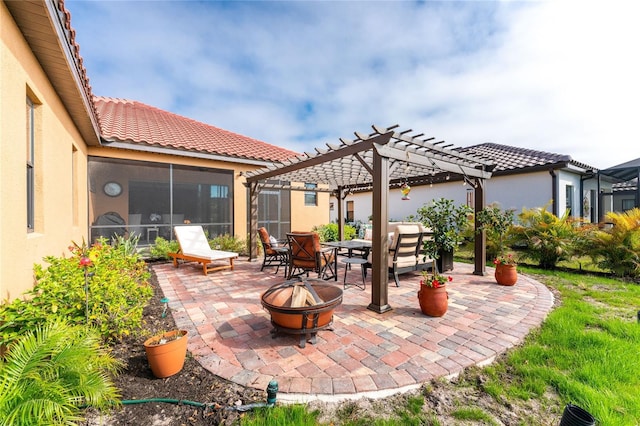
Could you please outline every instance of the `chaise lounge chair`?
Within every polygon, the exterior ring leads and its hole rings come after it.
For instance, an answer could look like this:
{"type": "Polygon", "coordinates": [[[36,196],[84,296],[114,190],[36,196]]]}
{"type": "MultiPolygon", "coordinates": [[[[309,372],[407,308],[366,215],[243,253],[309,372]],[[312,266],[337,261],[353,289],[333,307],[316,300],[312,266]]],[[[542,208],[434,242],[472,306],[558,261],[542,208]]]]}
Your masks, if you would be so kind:
{"type": "Polygon", "coordinates": [[[238,257],[237,253],[215,250],[211,249],[207,239],[201,226],[190,226],[175,226],[174,231],[177,239],[180,245],[180,249],[178,253],[169,253],[169,256],[173,258],[173,263],[176,268],[179,267],[178,258],[186,262],[192,261],[202,263],[204,275],[206,275],[210,272],[226,269],[234,270],[234,259],[238,257]],[[229,264],[219,265],[211,265],[215,261],[221,260],[228,260],[229,264]]]}

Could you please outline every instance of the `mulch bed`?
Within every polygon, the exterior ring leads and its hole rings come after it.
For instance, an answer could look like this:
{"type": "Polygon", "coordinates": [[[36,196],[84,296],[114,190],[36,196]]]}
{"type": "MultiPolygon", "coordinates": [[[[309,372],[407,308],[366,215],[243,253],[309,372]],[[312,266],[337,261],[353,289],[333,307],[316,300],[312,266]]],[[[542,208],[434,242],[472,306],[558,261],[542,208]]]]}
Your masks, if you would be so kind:
{"type": "Polygon", "coordinates": [[[113,355],[124,363],[124,370],[113,380],[121,393],[122,400],[127,401],[163,398],[184,401],[187,403],[148,402],[122,405],[108,413],[100,413],[93,409],[87,410],[85,425],[161,425],[165,426],[180,425],[227,425],[236,423],[244,413],[236,408],[245,405],[266,400],[266,392],[247,388],[224,380],[203,368],[199,363],[188,354],[182,371],[173,376],[163,379],[155,378],[150,370],[142,343],[147,338],[159,332],[174,329],[175,323],[170,313],[162,318],[163,304],[159,301],[164,297],[152,273],[151,284],[154,288],[154,296],[144,311],[143,316],[145,323],[139,334],[124,338],[122,342],[113,345],[113,355]],[[198,407],[199,402],[207,405],[204,407],[198,407]]]}

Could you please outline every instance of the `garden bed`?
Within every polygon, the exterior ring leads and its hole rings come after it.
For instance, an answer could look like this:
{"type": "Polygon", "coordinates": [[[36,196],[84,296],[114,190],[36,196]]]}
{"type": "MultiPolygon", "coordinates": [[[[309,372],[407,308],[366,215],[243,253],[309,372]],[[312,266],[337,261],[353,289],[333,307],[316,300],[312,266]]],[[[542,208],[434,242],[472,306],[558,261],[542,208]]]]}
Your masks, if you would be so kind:
{"type": "Polygon", "coordinates": [[[234,384],[222,379],[206,370],[194,359],[188,355],[181,372],[165,379],[156,379],[150,370],[142,343],[149,336],[160,330],[167,330],[175,328],[175,324],[170,314],[163,318],[162,313],[163,308],[160,300],[163,296],[153,275],[151,281],[155,294],[143,314],[145,323],[140,335],[127,337],[120,343],[114,345],[113,355],[124,363],[125,367],[121,374],[115,378],[115,384],[120,389],[122,400],[138,400],[164,398],[181,400],[208,404],[206,408],[192,405],[161,402],[154,402],[126,405],[115,409],[109,414],[101,414],[94,410],[88,410],[85,425],[164,425],[206,425],[231,424],[239,418],[240,413],[225,407],[266,401],[266,393],[234,384]]]}

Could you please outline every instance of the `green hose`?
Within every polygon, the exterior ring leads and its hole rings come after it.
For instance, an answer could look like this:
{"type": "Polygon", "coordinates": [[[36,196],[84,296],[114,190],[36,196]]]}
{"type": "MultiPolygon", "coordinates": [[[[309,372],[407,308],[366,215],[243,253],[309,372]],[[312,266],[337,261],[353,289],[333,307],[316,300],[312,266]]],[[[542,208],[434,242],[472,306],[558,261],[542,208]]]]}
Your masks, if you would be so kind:
{"type": "MultiPolygon", "coordinates": [[[[188,405],[197,407],[214,408],[221,408],[216,404],[209,404],[192,401],[167,398],[149,398],[151,399],[125,400],[121,401],[121,405],[130,405],[146,403],[169,403],[179,405],[188,405]]],[[[248,411],[255,408],[271,407],[275,404],[263,403],[252,403],[243,405],[224,407],[225,410],[230,410],[242,412],[248,411]]]]}

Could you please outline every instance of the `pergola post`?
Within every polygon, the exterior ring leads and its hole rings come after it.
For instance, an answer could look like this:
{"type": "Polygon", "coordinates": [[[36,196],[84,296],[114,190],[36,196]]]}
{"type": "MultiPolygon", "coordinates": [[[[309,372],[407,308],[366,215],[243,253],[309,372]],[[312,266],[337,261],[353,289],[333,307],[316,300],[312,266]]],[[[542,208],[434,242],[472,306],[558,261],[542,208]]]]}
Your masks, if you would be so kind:
{"type": "Polygon", "coordinates": [[[249,193],[249,251],[249,261],[257,258],[257,241],[258,219],[258,182],[251,182],[248,187],[249,193]]]}
{"type": "Polygon", "coordinates": [[[344,218],[343,201],[343,186],[338,186],[336,194],[337,202],[338,224],[338,240],[340,241],[344,240],[344,226],[345,222],[344,218]]]}
{"type": "Polygon", "coordinates": [[[474,209],[475,213],[474,228],[475,233],[474,236],[474,275],[479,275],[483,276],[486,275],[486,231],[477,232],[480,225],[478,218],[478,214],[484,207],[486,202],[485,197],[484,185],[485,183],[484,179],[476,178],[475,181],[474,209]]]}
{"type": "Polygon", "coordinates": [[[381,156],[375,148],[373,151],[373,187],[372,206],[373,218],[372,229],[373,233],[372,244],[372,287],[371,302],[367,308],[377,313],[381,313],[386,312],[392,309],[388,302],[388,238],[387,234],[388,216],[389,168],[389,158],[381,156]]]}

